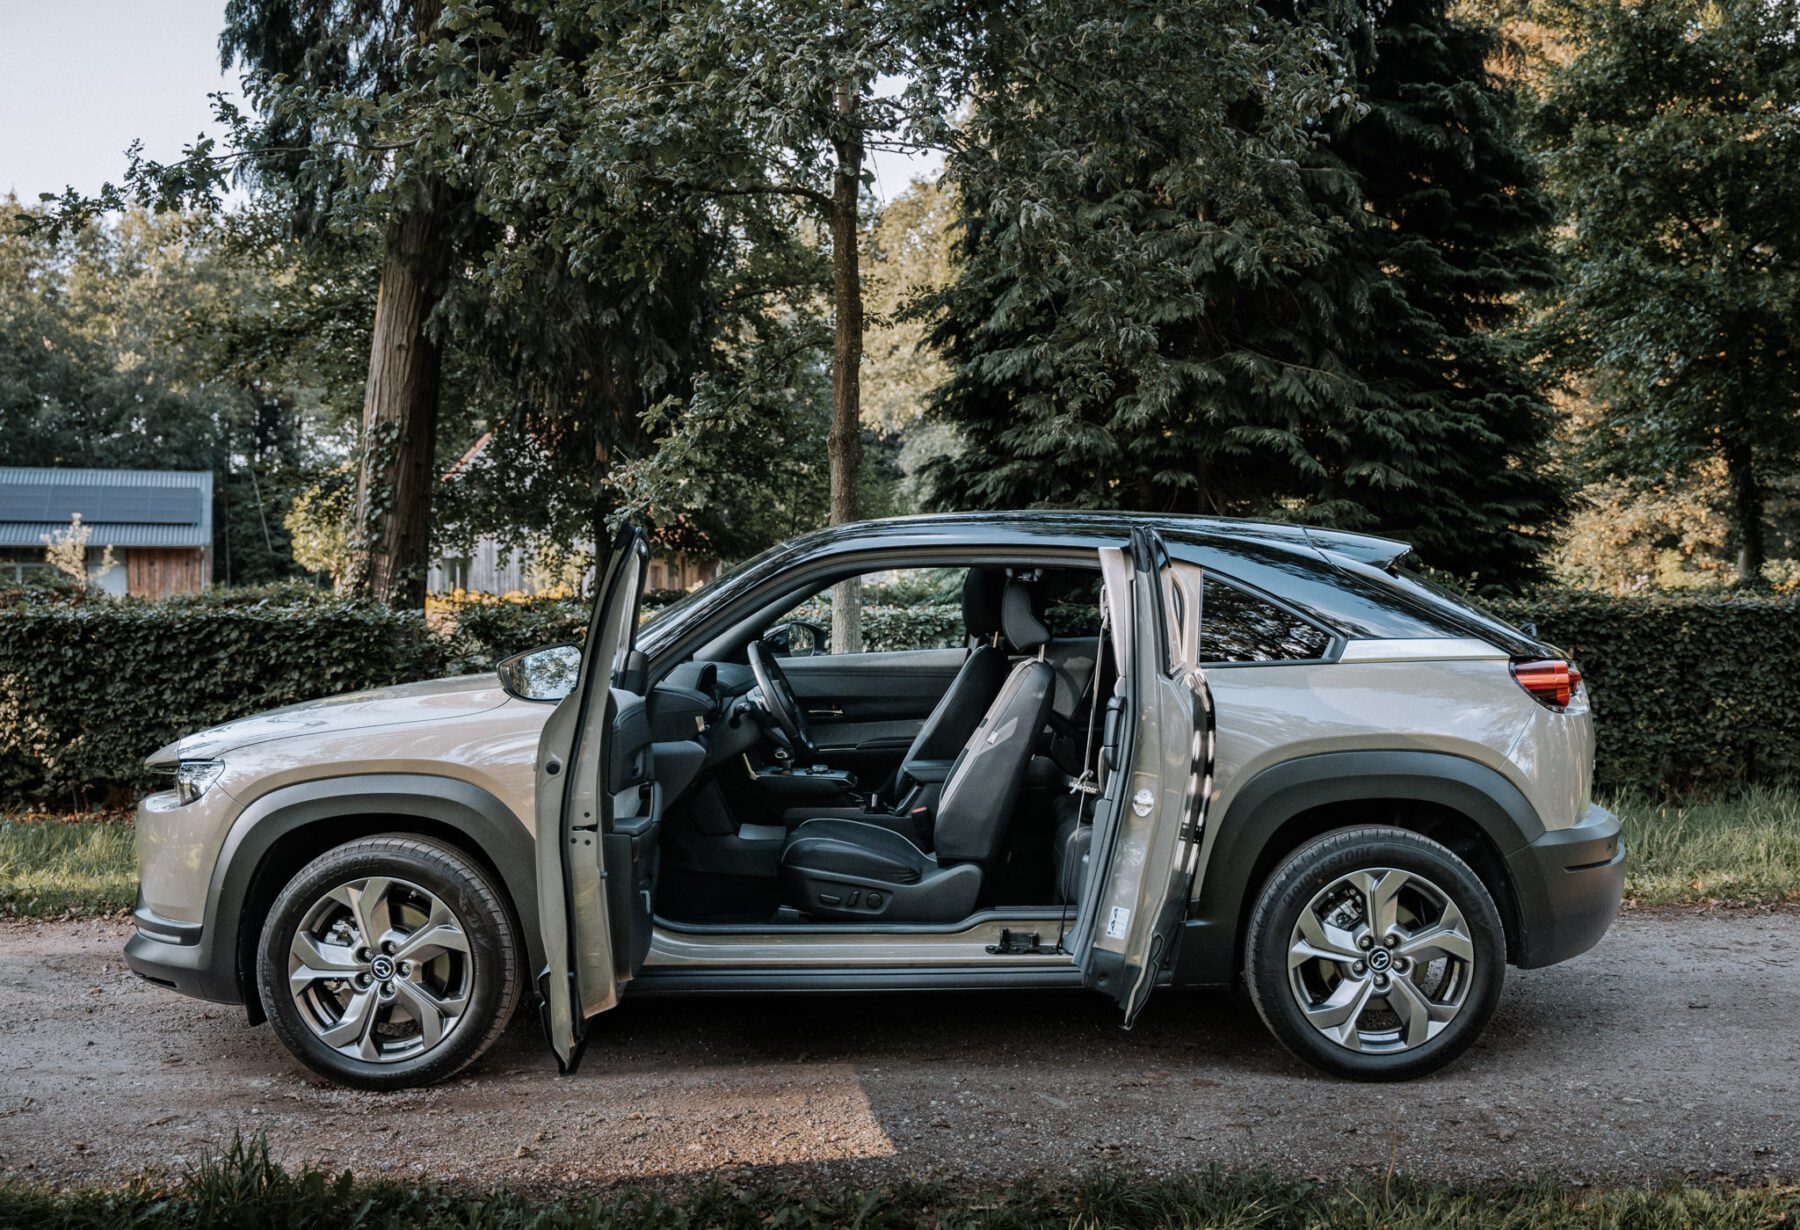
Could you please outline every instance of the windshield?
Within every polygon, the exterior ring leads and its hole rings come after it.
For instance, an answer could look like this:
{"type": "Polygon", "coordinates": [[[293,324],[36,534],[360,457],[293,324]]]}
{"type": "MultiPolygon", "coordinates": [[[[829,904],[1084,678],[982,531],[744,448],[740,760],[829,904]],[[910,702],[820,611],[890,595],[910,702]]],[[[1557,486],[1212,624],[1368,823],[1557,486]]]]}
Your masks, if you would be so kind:
{"type": "Polygon", "coordinates": [[[653,652],[661,632],[685,622],[672,616],[700,611],[736,589],[741,581],[756,570],[756,566],[783,550],[786,544],[778,544],[746,560],[725,566],[716,578],[687,592],[677,599],[653,610],[642,612],[638,630],[643,640],[639,647],[648,652],[653,652]]]}

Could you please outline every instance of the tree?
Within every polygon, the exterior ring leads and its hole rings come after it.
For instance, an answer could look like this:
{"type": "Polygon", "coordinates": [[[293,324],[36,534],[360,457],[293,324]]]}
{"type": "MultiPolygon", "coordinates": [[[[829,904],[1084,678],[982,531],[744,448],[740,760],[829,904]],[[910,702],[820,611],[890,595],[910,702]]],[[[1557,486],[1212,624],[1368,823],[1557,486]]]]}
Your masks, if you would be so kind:
{"type": "Polygon", "coordinates": [[[1485,68],[1495,37],[1424,0],[1388,5],[1361,51],[1355,26],[1326,43],[1318,29],[1290,18],[1212,33],[1120,18],[1108,51],[1117,62],[1039,78],[1022,96],[987,102],[977,112],[995,170],[952,159],[967,216],[960,275],[938,305],[937,340],[954,370],[934,412],[958,429],[965,450],[932,466],[933,500],[942,505],[1062,504],[1266,516],[1409,533],[1436,566],[1515,580],[1530,573],[1543,544],[1523,528],[1555,507],[1542,459],[1551,421],[1541,384],[1518,343],[1506,335],[1521,292],[1544,279],[1546,209],[1515,136],[1512,96],[1485,68]],[[1342,78],[1318,61],[1320,45],[1342,47],[1342,78]]]}
{"type": "Polygon", "coordinates": [[[347,303],[367,330],[361,299],[369,289],[335,268],[310,262],[293,246],[271,242],[267,218],[251,210],[226,220],[132,209],[57,237],[38,224],[43,214],[12,205],[0,226],[0,462],[38,466],[209,469],[214,473],[215,573],[220,580],[258,583],[294,573],[282,521],[288,497],[322,458],[362,380],[360,366],[344,363],[346,353],[367,357],[366,333],[343,322],[347,303]]]}
{"type": "Polygon", "coordinates": [[[489,458],[517,464],[460,468],[449,521],[455,535],[492,530],[559,535],[562,546],[603,541],[618,493],[611,471],[650,444],[646,421],[669,397],[681,402],[724,325],[716,308],[741,268],[729,258],[758,228],[657,176],[655,144],[633,146],[608,106],[638,83],[605,89],[622,78],[618,49],[666,16],[642,5],[553,3],[495,8],[470,0],[357,1],[296,7],[279,0],[232,0],[222,45],[227,61],[245,63],[254,120],[220,102],[231,135],[222,147],[202,140],[170,166],[133,156],[123,189],[109,186],[93,201],[67,195],[56,213],[65,225],[129,198],[157,206],[219,204],[219,188],[236,172],[255,186],[258,202],[286,211],[296,232],[323,250],[376,248],[379,277],[367,365],[346,589],[402,606],[421,599],[440,478],[476,439],[487,438],[489,458]],[[500,526],[492,519],[522,512],[521,524],[500,526]]]}
{"type": "Polygon", "coordinates": [[[865,284],[869,311],[865,345],[863,415],[865,422],[891,442],[899,475],[894,503],[902,510],[916,511],[922,496],[919,472],[926,461],[951,449],[955,438],[944,424],[924,418],[934,392],[950,375],[941,357],[929,346],[926,321],[909,309],[913,303],[942,291],[951,282],[956,212],[955,195],[941,184],[915,180],[907,191],[884,204],[869,226],[865,242],[865,284]]]}
{"type": "Polygon", "coordinates": [[[1568,288],[1549,318],[1552,341],[1563,363],[1591,373],[1600,414],[1587,451],[1602,471],[1653,483],[1684,479],[1710,457],[1724,461],[1730,492],[1728,512],[1739,584],[1757,583],[1766,557],[1765,503],[1771,474],[1800,462],[1800,123],[1800,5],[1791,0],[1671,0],[1630,6],[1593,3],[1549,6],[1567,52],[1548,74],[1539,121],[1554,184],[1567,214],[1568,288]]]}
{"type": "Polygon", "coordinates": [[[245,64],[244,91],[262,122],[239,138],[246,148],[263,154],[242,163],[255,182],[286,195],[301,230],[354,232],[371,217],[382,218],[382,250],[361,425],[361,457],[356,487],[351,570],[339,580],[341,589],[399,607],[422,607],[430,544],[430,507],[437,480],[436,439],[444,337],[431,321],[448,284],[464,202],[439,172],[429,146],[371,120],[429,72],[425,65],[444,0],[411,0],[395,5],[369,0],[299,7],[282,0],[229,0],[220,46],[225,65],[245,64]]]}
{"type": "MultiPolygon", "coordinates": [[[[639,146],[621,161],[649,180],[719,206],[730,203],[762,213],[762,231],[816,229],[829,255],[832,410],[827,442],[830,476],[830,523],[850,521],[860,514],[858,481],[862,468],[861,374],[865,328],[861,260],[867,156],[875,147],[919,148],[943,137],[949,104],[936,58],[943,6],[926,0],[777,0],[711,0],[671,7],[666,21],[641,21],[622,52],[632,89],[617,91],[610,129],[638,133],[639,146]],[[885,80],[904,83],[886,94],[876,87],[885,80]]],[[[833,648],[839,652],[860,648],[858,581],[839,585],[833,603],[833,648]]]]}

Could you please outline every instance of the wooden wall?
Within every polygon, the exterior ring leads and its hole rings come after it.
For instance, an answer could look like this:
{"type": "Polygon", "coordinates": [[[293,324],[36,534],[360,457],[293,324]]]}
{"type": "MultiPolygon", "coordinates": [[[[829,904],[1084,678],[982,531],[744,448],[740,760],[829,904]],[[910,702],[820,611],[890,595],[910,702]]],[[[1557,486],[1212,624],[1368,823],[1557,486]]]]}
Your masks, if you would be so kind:
{"type": "Polygon", "coordinates": [[[198,593],[209,581],[207,552],[198,548],[166,549],[132,548],[125,551],[128,595],[145,597],[184,593],[198,593]]]}

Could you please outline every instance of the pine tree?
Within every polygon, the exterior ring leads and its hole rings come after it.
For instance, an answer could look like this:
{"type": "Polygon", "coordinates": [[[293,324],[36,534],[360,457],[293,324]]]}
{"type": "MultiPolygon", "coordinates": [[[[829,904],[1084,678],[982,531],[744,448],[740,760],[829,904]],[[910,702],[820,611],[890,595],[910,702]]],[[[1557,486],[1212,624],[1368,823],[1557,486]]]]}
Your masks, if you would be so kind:
{"type": "Polygon", "coordinates": [[[1568,291],[1552,315],[1557,353],[1592,379],[1599,414],[1586,450],[1612,475],[1649,484],[1686,478],[1708,463],[1724,463],[1730,495],[1728,511],[1740,584],[1759,584],[1766,553],[1766,492],[1771,478],[1800,466],[1800,46],[1800,3],[1790,0],[1662,0],[1636,5],[1578,3],[1546,5],[1571,54],[1551,69],[1540,119],[1555,185],[1570,217],[1564,244],[1571,269],[1568,291]]]}
{"type": "MultiPolygon", "coordinates": [[[[1498,41],[1489,29],[1451,18],[1436,0],[1400,0],[1385,10],[1355,77],[1358,110],[1304,156],[1298,180],[1314,225],[1266,232],[1255,213],[1240,214],[1231,182],[1182,174],[1187,200],[1149,190],[1180,170],[1157,158],[1176,144],[1161,132],[1138,134],[1142,158],[1103,166],[1058,208],[1130,232],[1135,260],[1163,271],[1160,300],[1138,306],[1130,325],[1150,338],[1134,352],[1106,336],[1070,337],[1057,328],[1096,293],[1078,280],[1048,276],[1026,259],[1034,236],[972,183],[961,184],[968,217],[958,281],[940,301],[936,339],[954,370],[935,411],[959,430],[966,449],[932,466],[933,501],[941,506],[1074,505],[1279,517],[1408,536],[1433,566],[1510,582],[1530,576],[1543,543],[1526,528],[1552,515],[1559,495],[1544,460],[1552,423],[1540,376],[1509,332],[1521,293],[1547,280],[1550,264],[1542,239],[1549,212],[1514,133],[1515,100],[1487,68],[1498,41]]],[[[1249,100],[1227,112],[1235,123],[1260,114],[1249,100]]],[[[1163,121],[1171,130],[1196,118],[1172,113],[1163,121]]]]}

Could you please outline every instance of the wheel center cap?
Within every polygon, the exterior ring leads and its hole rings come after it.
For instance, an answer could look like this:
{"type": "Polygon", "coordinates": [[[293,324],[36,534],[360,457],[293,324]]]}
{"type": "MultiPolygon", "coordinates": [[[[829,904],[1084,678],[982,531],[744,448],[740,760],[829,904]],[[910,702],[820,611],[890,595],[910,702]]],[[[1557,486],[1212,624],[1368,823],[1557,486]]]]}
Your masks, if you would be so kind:
{"type": "Polygon", "coordinates": [[[1370,952],[1367,959],[1368,967],[1375,972],[1385,972],[1391,967],[1392,959],[1390,954],[1385,948],[1377,948],[1370,952]]]}
{"type": "Polygon", "coordinates": [[[386,955],[377,955],[372,960],[370,966],[370,973],[376,980],[385,981],[393,978],[395,967],[392,958],[386,955]]]}

